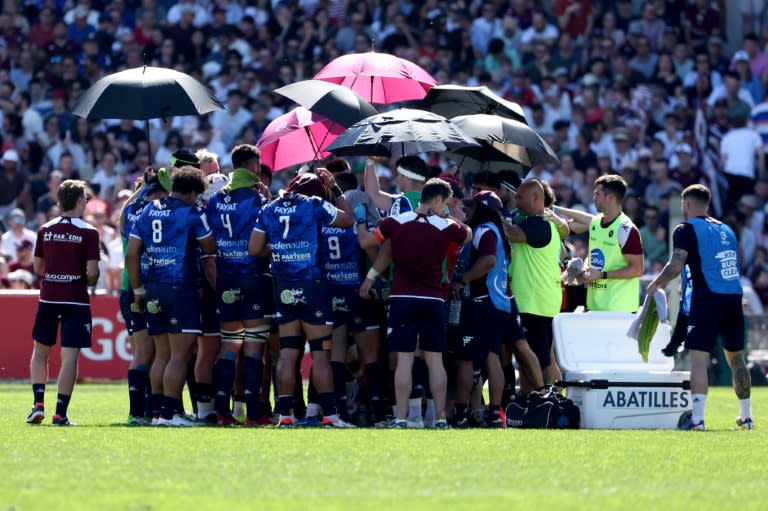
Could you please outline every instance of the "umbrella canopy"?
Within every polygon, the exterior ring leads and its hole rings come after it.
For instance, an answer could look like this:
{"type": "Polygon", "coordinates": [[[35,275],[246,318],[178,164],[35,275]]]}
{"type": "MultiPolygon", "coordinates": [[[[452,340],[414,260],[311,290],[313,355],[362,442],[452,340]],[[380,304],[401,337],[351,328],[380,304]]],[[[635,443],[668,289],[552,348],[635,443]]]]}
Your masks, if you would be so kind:
{"type": "Polygon", "coordinates": [[[328,153],[323,149],[340,134],[344,131],[344,127],[332,121],[310,111],[303,107],[298,107],[277,118],[268,124],[256,145],[261,151],[261,161],[276,171],[296,165],[326,157],[328,153]]]}
{"type": "Polygon", "coordinates": [[[353,125],[338,137],[327,149],[337,155],[350,156],[377,156],[396,157],[423,152],[442,152],[479,144],[446,118],[433,113],[415,109],[400,109],[378,114],[365,119],[353,125]]]}
{"type": "Polygon", "coordinates": [[[125,119],[144,120],[181,115],[199,115],[223,108],[221,104],[207,87],[189,75],[170,69],[144,66],[126,70],[103,77],[84,92],[72,109],[74,115],[90,119],[125,119]]]}
{"type": "MultiPolygon", "coordinates": [[[[482,114],[475,114],[456,117],[451,120],[466,133],[478,141],[484,141],[497,150],[503,153],[527,168],[539,165],[560,164],[557,156],[545,140],[526,124],[496,115],[482,114]]],[[[460,154],[462,151],[454,151],[460,154]]]]}
{"type": "Polygon", "coordinates": [[[524,112],[521,106],[514,102],[503,99],[486,86],[474,87],[468,87],[457,85],[438,85],[429,90],[424,98],[419,104],[419,108],[450,118],[462,115],[481,114],[495,114],[527,124],[524,112]]]}
{"type": "Polygon", "coordinates": [[[423,69],[410,61],[389,54],[369,52],[344,55],[336,58],[319,71],[314,79],[336,83],[351,89],[371,103],[383,104],[424,98],[427,91],[438,83],[423,69]]]}
{"type": "Polygon", "coordinates": [[[499,172],[503,170],[514,170],[520,173],[525,171],[525,167],[510,156],[492,146],[491,144],[482,140],[479,140],[480,145],[467,147],[458,149],[452,152],[447,152],[446,156],[455,161],[463,170],[472,172],[481,171],[499,172]]]}
{"type": "Polygon", "coordinates": [[[290,84],[273,91],[284,96],[311,111],[321,115],[343,126],[348,127],[365,118],[377,114],[376,109],[358,94],[349,88],[329,82],[320,80],[306,80],[290,84]]]}

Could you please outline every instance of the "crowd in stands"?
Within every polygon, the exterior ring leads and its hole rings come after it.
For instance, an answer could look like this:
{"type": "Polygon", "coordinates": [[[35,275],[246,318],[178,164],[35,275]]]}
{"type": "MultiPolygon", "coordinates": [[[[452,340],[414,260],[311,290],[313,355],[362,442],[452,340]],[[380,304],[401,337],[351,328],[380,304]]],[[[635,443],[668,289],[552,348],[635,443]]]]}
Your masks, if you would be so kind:
{"type": "MultiPolygon", "coordinates": [[[[59,213],[55,198],[58,183],[67,178],[81,178],[90,183],[94,196],[84,216],[100,230],[106,269],[98,288],[117,293],[122,256],[114,222],[135,181],[147,165],[164,166],[174,150],[206,148],[217,155],[223,171],[231,169],[230,149],[238,143],[255,143],[270,121],[294,106],[272,90],[286,84],[310,78],[336,56],[351,52],[378,51],[393,53],[419,64],[442,84],[486,85],[500,95],[523,106],[530,125],[546,139],[561,158],[558,168],[533,168],[530,174],[551,183],[562,206],[593,211],[593,180],[606,173],[621,174],[630,186],[623,208],[640,229],[649,273],[658,269],[668,256],[670,194],[700,181],[714,190],[716,215],[734,227],[741,241],[742,271],[764,303],[768,303],[768,183],[764,155],[768,147],[768,55],[763,50],[768,33],[765,13],[745,7],[735,14],[743,17],[743,35],[726,33],[724,3],[701,0],[602,0],[387,1],[373,0],[203,1],[189,0],[42,0],[33,2],[5,1],[0,16],[0,155],[0,218],[3,222],[1,277],[6,287],[34,287],[28,246],[39,226],[59,213]],[[128,120],[91,121],[72,116],[70,109],[87,88],[106,74],[144,64],[183,70],[207,84],[226,108],[206,116],[151,120],[149,145],[141,123],[128,120]]],[[[383,189],[394,187],[392,163],[383,162],[378,170],[383,189]]],[[[454,163],[435,153],[428,160],[448,170],[454,163]]],[[[291,177],[277,172],[273,185],[277,189],[291,177]]],[[[362,173],[364,161],[351,161],[354,170],[362,173]]],[[[752,2],[729,2],[730,10],[752,2]]]]}

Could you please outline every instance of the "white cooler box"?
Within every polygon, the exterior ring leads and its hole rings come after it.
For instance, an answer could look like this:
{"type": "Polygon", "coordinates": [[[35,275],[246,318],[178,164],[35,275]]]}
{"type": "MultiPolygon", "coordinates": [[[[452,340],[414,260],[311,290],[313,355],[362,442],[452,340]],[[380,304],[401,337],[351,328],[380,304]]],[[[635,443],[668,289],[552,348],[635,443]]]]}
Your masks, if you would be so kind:
{"type": "Polygon", "coordinates": [[[594,429],[675,429],[682,415],[691,410],[692,404],[690,389],[689,372],[673,371],[674,360],[662,355],[661,350],[669,341],[670,334],[668,326],[660,324],[650,346],[648,363],[643,362],[637,348],[637,342],[625,335],[634,317],[632,313],[614,312],[588,312],[583,313],[563,313],[554,318],[553,325],[557,357],[563,376],[562,386],[566,388],[567,395],[581,410],[581,428],[594,429]]]}

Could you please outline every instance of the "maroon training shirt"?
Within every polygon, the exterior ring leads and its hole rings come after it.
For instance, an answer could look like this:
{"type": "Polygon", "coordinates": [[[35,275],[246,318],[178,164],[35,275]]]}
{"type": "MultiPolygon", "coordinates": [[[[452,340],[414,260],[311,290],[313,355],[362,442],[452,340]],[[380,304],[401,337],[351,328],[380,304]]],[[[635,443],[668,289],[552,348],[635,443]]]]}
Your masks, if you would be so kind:
{"type": "Polygon", "coordinates": [[[100,259],[99,246],[99,235],[97,229],[79,218],[61,216],[43,225],[38,232],[34,256],[45,260],[45,272],[41,280],[40,301],[44,302],[89,305],[88,287],[86,271],[87,261],[100,259]]]}
{"type": "Polygon", "coordinates": [[[461,244],[465,241],[467,233],[461,225],[452,220],[433,215],[428,216],[411,211],[392,217],[385,218],[373,233],[381,242],[391,239],[394,274],[390,296],[444,299],[444,292],[442,282],[443,263],[451,243],[461,244]]]}

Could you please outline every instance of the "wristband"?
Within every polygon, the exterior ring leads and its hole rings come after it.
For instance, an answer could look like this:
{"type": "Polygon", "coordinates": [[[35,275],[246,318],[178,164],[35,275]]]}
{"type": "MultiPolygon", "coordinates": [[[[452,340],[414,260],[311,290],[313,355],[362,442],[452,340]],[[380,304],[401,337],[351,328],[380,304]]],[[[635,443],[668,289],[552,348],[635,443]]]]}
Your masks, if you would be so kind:
{"type": "Polygon", "coordinates": [[[142,285],[141,287],[132,289],[135,296],[142,296],[146,295],[146,291],[144,286],[142,285]]]}
{"type": "Polygon", "coordinates": [[[374,160],[370,159],[366,159],[365,161],[365,165],[373,167],[375,164],[374,160]]]}
{"type": "Polygon", "coordinates": [[[367,273],[366,278],[371,280],[375,280],[380,274],[375,268],[371,267],[367,273]]]}
{"type": "Polygon", "coordinates": [[[343,191],[341,189],[338,185],[334,185],[331,189],[332,192],[335,198],[337,198],[343,195],[343,191]]]}
{"type": "Polygon", "coordinates": [[[606,271],[603,271],[602,274],[602,279],[608,279],[608,275],[606,271]]]}

